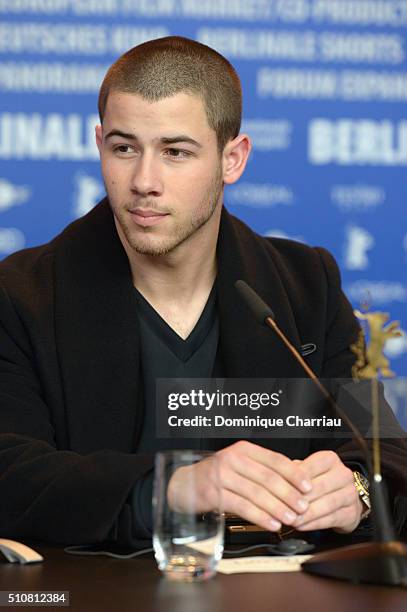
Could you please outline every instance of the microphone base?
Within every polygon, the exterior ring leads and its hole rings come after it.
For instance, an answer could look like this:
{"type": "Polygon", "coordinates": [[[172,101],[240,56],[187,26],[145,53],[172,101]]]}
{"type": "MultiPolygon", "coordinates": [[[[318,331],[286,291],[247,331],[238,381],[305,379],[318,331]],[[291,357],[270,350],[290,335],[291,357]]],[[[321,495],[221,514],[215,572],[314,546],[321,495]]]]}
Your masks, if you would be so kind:
{"type": "Polygon", "coordinates": [[[365,583],[370,584],[407,587],[407,546],[403,543],[395,540],[387,542],[369,542],[336,549],[315,555],[310,559],[304,562],[301,567],[305,572],[320,576],[328,577],[355,583],[365,583]]]}

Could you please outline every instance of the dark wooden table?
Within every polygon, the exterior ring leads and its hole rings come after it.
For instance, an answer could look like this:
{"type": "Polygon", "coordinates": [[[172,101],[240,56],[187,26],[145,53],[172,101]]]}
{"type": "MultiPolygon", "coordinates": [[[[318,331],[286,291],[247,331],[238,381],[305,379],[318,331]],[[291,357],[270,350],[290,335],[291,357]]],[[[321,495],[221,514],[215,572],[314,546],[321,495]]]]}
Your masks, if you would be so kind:
{"type": "MultiPolygon", "coordinates": [[[[207,583],[183,584],[168,582],[161,576],[151,555],[128,560],[70,555],[58,548],[35,546],[45,559],[44,563],[23,566],[0,561],[0,590],[47,591],[53,590],[70,592],[70,608],[48,608],[83,612],[135,612],[267,612],[271,611],[356,612],[405,612],[407,608],[407,589],[354,585],[308,575],[303,573],[218,575],[207,583]]],[[[25,609],[18,607],[5,609],[25,609]]]]}

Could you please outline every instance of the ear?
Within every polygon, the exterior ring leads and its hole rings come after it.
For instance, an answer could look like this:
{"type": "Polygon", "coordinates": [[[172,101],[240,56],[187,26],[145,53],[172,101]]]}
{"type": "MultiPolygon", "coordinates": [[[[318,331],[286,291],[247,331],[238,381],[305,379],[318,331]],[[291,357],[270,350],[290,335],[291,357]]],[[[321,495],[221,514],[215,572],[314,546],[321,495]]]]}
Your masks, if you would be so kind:
{"type": "Polygon", "coordinates": [[[101,154],[101,150],[103,137],[103,129],[101,125],[97,125],[95,128],[95,134],[96,144],[98,148],[99,152],[99,154],[101,154]]]}
{"type": "Polygon", "coordinates": [[[249,136],[245,134],[241,134],[227,143],[222,154],[223,172],[223,180],[225,184],[233,184],[239,179],[245,169],[248,158],[252,149],[252,145],[249,136]]]}

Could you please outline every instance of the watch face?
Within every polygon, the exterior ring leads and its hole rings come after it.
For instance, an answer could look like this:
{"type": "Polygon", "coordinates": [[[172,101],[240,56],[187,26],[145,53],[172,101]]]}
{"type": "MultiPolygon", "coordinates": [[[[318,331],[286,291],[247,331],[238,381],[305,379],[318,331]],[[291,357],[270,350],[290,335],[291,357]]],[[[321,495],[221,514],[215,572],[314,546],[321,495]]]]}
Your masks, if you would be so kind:
{"type": "Polygon", "coordinates": [[[358,473],[360,483],[362,486],[366,491],[366,493],[369,489],[369,480],[362,474],[358,473]]]}
{"type": "Polygon", "coordinates": [[[362,474],[358,472],[354,472],[355,484],[359,494],[360,498],[365,506],[366,510],[363,514],[362,512],[361,520],[365,519],[370,514],[370,510],[371,506],[369,494],[369,482],[367,478],[362,474]]]}

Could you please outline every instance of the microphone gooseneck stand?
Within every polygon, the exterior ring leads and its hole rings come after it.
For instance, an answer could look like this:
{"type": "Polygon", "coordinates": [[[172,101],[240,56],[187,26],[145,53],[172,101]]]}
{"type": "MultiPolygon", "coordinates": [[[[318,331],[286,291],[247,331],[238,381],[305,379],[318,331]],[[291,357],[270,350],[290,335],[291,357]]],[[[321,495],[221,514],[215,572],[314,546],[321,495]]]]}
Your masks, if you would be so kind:
{"type": "MultiPolygon", "coordinates": [[[[239,279],[234,285],[259,323],[268,326],[275,332],[336,412],[351,430],[364,455],[369,471],[371,506],[371,517],[373,524],[373,541],[344,547],[318,554],[302,564],[302,570],[312,574],[344,580],[349,582],[387,585],[392,586],[407,586],[407,545],[397,540],[392,522],[385,485],[378,465],[373,466],[368,446],[362,435],[335,401],[300,354],[277,325],[273,311],[248,284],[239,279]]],[[[378,438],[375,443],[380,444],[378,438]]]]}

